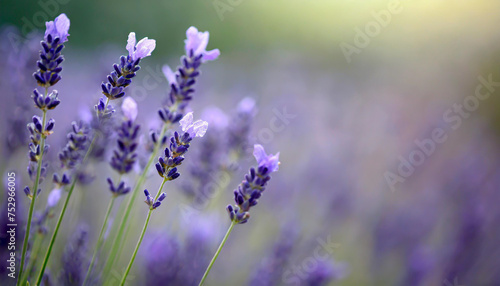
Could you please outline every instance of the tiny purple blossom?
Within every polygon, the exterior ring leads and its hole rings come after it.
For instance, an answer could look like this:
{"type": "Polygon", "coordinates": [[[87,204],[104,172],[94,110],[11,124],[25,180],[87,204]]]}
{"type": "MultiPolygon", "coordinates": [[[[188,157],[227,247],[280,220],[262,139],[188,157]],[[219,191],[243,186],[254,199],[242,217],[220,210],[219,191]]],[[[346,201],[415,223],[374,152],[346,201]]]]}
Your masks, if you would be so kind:
{"type": "Polygon", "coordinates": [[[254,144],[254,150],[253,154],[257,161],[259,167],[265,166],[270,172],[273,172],[278,171],[280,162],[279,161],[279,152],[274,155],[267,155],[262,145],[258,144],[254,144]]]}
{"type": "Polygon", "coordinates": [[[257,111],[255,99],[254,99],[250,97],[246,97],[243,99],[238,103],[237,110],[240,113],[249,114],[253,116],[257,113],[257,111]]]}
{"type": "Polygon", "coordinates": [[[70,25],[70,21],[66,14],[62,13],[53,21],[46,22],[46,24],[45,39],[50,34],[53,38],[58,37],[60,38],[61,43],[66,42],[69,35],[68,33],[70,25]]]}
{"type": "Polygon", "coordinates": [[[194,122],[193,121],[193,112],[190,112],[184,116],[179,122],[181,126],[182,131],[183,131],[189,134],[191,138],[198,137],[203,137],[205,134],[208,128],[208,124],[206,121],[198,120],[194,122]]]}
{"type": "Polygon", "coordinates": [[[135,121],[136,118],[138,113],[137,104],[135,101],[135,100],[130,97],[126,97],[123,102],[121,108],[122,106],[122,109],[123,113],[128,120],[135,121]]]}
{"type": "Polygon", "coordinates": [[[126,48],[129,52],[129,56],[135,61],[135,60],[144,58],[151,55],[151,52],[155,49],[156,45],[156,41],[153,39],[148,39],[148,37],[146,37],[142,39],[137,43],[136,42],[136,37],[134,32],[131,32],[128,37],[126,48]]]}
{"type": "Polygon", "coordinates": [[[162,70],[170,85],[178,83],[176,81],[176,76],[175,74],[172,70],[168,65],[164,65],[162,68],[162,70]]]}
{"type": "Polygon", "coordinates": [[[185,41],[185,50],[188,55],[192,49],[195,56],[202,55],[202,62],[211,61],[216,59],[219,57],[220,53],[219,49],[215,49],[210,51],[205,51],[209,41],[209,31],[203,32],[199,32],[196,27],[191,26],[186,32],[187,39],[185,41]]]}
{"type": "Polygon", "coordinates": [[[57,189],[53,189],[50,193],[47,200],[47,206],[50,208],[54,207],[58,202],[60,200],[61,194],[61,189],[59,188],[55,188],[57,189]]]}

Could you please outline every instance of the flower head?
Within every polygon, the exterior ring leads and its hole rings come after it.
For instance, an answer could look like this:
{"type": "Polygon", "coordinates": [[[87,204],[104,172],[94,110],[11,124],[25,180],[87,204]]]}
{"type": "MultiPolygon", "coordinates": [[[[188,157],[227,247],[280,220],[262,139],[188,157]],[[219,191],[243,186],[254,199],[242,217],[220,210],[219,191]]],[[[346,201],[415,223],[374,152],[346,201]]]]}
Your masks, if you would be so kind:
{"type": "Polygon", "coordinates": [[[266,168],[267,170],[266,174],[278,171],[280,162],[279,161],[279,152],[274,155],[267,155],[262,145],[258,144],[254,144],[254,150],[253,154],[257,161],[259,169],[262,168],[266,168]]]}
{"type": "Polygon", "coordinates": [[[138,113],[137,106],[137,102],[136,104],[135,100],[130,97],[126,97],[123,102],[122,105],[122,110],[125,116],[128,120],[135,121],[136,118],[138,113]]]}
{"type": "Polygon", "coordinates": [[[66,42],[69,35],[68,33],[70,25],[70,21],[67,16],[63,13],[62,12],[54,21],[46,22],[45,40],[49,35],[53,38],[59,37],[61,43],[66,42]]]}
{"type": "Polygon", "coordinates": [[[185,41],[185,50],[188,55],[193,52],[194,56],[202,55],[202,62],[210,61],[217,59],[220,54],[219,49],[215,49],[210,51],[205,51],[208,44],[209,38],[209,31],[203,32],[199,32],[196,27],[191,26],[186,32],[187,39],[185,41]]]}
{"type": "Polygon", "coordinates": [[[156,45],[156,41],[153,39],[148,39],[148,37],[146,37],[142,39],[137,43],[136,42],[136,37],[134,32],[131,32],[128,37],[126,48],[129,52],[129,56],[131,57],[133,61],[144,58],[151,55],[151,52],[155,49],[156,45]]]}
{"type": "Polygon", "coordinates": [[[203,137],[205,134],[208,128],[208,124],[206,121],[200,120],[193,122],[193,112],[190,112],[184,116],[179,122],[183,131],[187,133],[188,133],[191,138],[198,137],[203,137]]]}
{"type": "Polygon", "coordinates": [[[47,206],[50,208],[54,207],[58,202],[60,200],[61,194],[61,189],[59,188],[54,188],[49,194],[47,201],[47,206]]]}

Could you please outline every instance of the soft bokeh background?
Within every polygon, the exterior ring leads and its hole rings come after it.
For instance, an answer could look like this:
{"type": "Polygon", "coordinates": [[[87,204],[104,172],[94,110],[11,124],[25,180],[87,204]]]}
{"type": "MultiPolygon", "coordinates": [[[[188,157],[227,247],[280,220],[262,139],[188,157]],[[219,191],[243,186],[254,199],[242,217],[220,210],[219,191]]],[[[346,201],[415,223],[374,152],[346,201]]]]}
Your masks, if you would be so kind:
{"type": "MultiPolygon", "coordinates": [[[[100,84],[124,50],[129,31],[158,40],[153,56],[141,62],[142,69],[127,93],[139,102],[139,116],[144,132],[158,124],[156,112],[168,91],[168,85],[160,70],[165,63],[175,67],[183,50],[185,31],[191,25],[210,32],[209,48],[219,48],[222,54],[217,61],[205,64],[191,108],[199,117],[207,106],[216,106],[229,115],[234,114],[238,102],[249,95],[257,100],[258,112],[252,125],[251,142],[263,144],[270,153],[280,151],[281,169],[275,174],[248,224],[237,226],[210,274],[208,285],[499,285],[500,250],[498,243],[500,236],[500,154],[498,146],[500,127],[500,84],[493,85],[489,99],[478,100],[478,108],[450,122],[442,117],[460,114],[452,108],[474,94],[481,78],[500,82],[500,3],[495,1],[399,1],[400,13],[391,14],[389,22],[348,60],[340,46],[354,45],[358,29],[365,30],[391,1],[97,1],[55,0],[48,6],[36,2],[1,0],[0,23],[3,30],[1,65],[2,173],[16,170],[19,194],[26,183],[27,147],[21,140],[25,125],[36,111],[20,112],[19,107],[32,105],[29,96],[36,83],[32,78],[38,53],[43,23],[63,12],[71,19],[70,38],[64,51],[63,78],[57,87],[62,103],[51,115],[56,119],[55,134],[48,139],[52,149],[48,157],[54,160],[72,120],[76,120],[95,104],[100,96],[100,84]],[[393,191],[386,180],[387,172],[398,173],[399,165],[418,149],[415,142],[431,138],[435,128],[441,128],[447,136],[404,181],[395,183],[393,191]],[[276,113],[292,114],[283,129],[271,131],[276,113]],[[318,259],[315,250],[326,242],[334,244],[326,259],[318,259]],[[326,284],[311,280],[325,277],[326,284]]],[[[183,220],[182,206],[192,203],[181,191],[182,180],[190,180],[187,171],[167,188],[168,198],[164,206],[156,211],[134,267],[130,285],[143,285],[147,276],[160,285],[195,284],[229,224],[224,206],[232,201],[232,192],[252,162],[251,154],[247,154],[227,185],[195,219],[183,220]],[[155,275],[169,277],[193,268],[193,281],[154,279],[155,275]],[[199,257],[199,263],[192,265],[189,256],[199,257]]],[[[112,174],[106,162],[94,162],[90,171],[95,177],[93,182],[79,188],[72,201],[49,266],[55,285],[64,265],[64,251],[81,226],[87,229],[87,250],[81,255],[88,258],[95,243],[109,197],[105,177],[112,174]]],[[[113,272],[119,277],[129,258],[148,209],[138,200],[123,256],[113,272]]],[[[26,216],[28,203],[23,194],[16,209],[20,219],[26,216]]],[[[149,189],[156,189],[161,179],[152,173],[146,184],[149,189]]],[[[42,195],[44,201],[51,187],[50,180],[45,180],[42,195]]],[[[1,284],[13,282],[2,273],[1,284]]],[[[49,235],[53,228],[53,220],[49,225],[49,235]]],[[[6,252],[2,243],[2,261],[6,252]]]]}

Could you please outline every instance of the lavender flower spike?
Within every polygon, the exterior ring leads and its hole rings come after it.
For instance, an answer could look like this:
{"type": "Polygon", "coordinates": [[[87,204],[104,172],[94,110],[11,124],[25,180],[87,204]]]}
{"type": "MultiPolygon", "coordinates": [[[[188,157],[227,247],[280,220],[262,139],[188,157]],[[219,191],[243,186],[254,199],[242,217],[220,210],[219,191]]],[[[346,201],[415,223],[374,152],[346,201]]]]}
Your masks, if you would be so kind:
{"type": "Polygon", "coordinates": [[[228,205],[226,209],[232,222],[242,224],[247,222],[250,216],[249,211],[251,207],[257,205],[258,201],[265,189],[267,183],[270,179],[270,174],[278,170],[280,162],[279,161],[279,152],[275,155],[267,155],[263,147],[258,144],[254,144],[254,155],[258,164],[257,171],[255,168],[251,168],[249,172],[245,177],[245,179],[234,191],[234,197],[236,204],[234,207],[232,205],[228,205]]]}
{"type": "Polygon", "coordinates": [[[218,49],[210,51],[205,50],[208,43],[209,36],[208,32],[200,33],[195,27],[191,27],[186,32],[187,38],[185,44],[186,55],[181,57],[181,64],[175,72],[167,65],[163,66],[162,70],[169,82],[171,88],[168,99],[165,103],[165,107],[159,110],[159,115],[164,123],[177,123],[184,115],[185,109],[193,97],[192,95],[195,91],[194,86],[197,78],[201,73],[199,69],[202,63],[210,60],[214,60],[218,57],[220,53],[218,49]]]}
{"type": "MultiPolygon", "coordinates": [[[[136,73],[140,68],[139,63],[141,59],[150,56],[156,45],[156,41],[151,39],[151,40],[146,37],[141,40],[136,44],[135,32],[131,32],[128,38],[126,48],[130,54],[126,57],[121,55],[120,64],[113,64],[114,69],[107,78],[108,82],[101,84],[103,94],[110,100],[118,99],[125,95],[125,88],[131,84],[133,76],[135,78],[136,73]]],[[[97,115],[104,115],[100,114],[97,115]]]]}
{"type": "Polygon", "coordinates": [[[203,137],[207,131],[208,125],[207,121],[198,120],[193,123],[193,113],[191,112],[184,116],[179,122],[184,133],[181,135],[177,132],[175,132],[173,137],[170,138],[170,145],[164,151],[165,156],[159,158],[155,166],[160,176],[165,179],[169,180],[173,180],[179,177],[180,175],[177,171],[177,167],[181,164],[184,159],[183,155],[187,152],[193,138],[198,137],[203,137]]]}
{"type": "MultiPolygon", "coordinates": [[[[59,74],[63,69],[59,65],[63,62],[64,58],[62,57],[61,52],[64,47],[63,43],[67,41],[68,33],[70,22],[65,14],[61,14],[52,22],[47,22],[44,41],[41,42],[42,49],[40,53],[40,59],[37,63],[39,69],[33,75],[40,86],[47,87],[55,85],[61,78],[59,74]]],[[[35,104],[37,103],[35,99],[35,104]]]]}
{"type": "Polygon", "coordinates": [[[209,38],[209,31],[203,32],[199,32],[196,27],[191,26],[186,32],[187,39],[185,41],[185,49],[187,54],[193,53],[195,57],[201,55],[202,62],[211,61],[217,59],[220,54],[219,49],[215,49],[210,51],[205,51],[208,44],[209,38]]]}

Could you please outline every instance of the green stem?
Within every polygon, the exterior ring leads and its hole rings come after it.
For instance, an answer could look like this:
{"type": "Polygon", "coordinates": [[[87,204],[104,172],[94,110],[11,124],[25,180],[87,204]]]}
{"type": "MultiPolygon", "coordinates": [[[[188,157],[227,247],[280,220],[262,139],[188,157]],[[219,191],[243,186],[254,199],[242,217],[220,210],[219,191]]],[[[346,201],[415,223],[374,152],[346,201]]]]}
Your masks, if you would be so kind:
{"type": "Polygon", "coordinates": [[[25,285],[25,281],[27,280],[29,275],[33,268],[37,257],[39,253],[41,244],[43,240],[43,239],[40,238],[41,235],[37,233],[34,238],[33,247],[31,251],[30,258],[28,262],[26,270],[21,278],[21,285],[25,285]]]}
{"type": "Polygon", "coordinates": [[[161,145],[161,141],[165,134],[169,126],[168,124],[165,124],[162,129],[160,134],[159,139],[155,145],[149,159],[130,196],[123,216],[118,227],[118,231],[113,240],[112,247],[110,254],[104,268],[104,274],[110,273],[111,268],[114,264],[119,254],[120,246],[124,243],[125,239],[124,233],[130,216],[132,207],[133,207],[140,189],[144,181],[149,169],[153,162],[156,157],[161,145]]]}
{"type": "MultiPolygon", "coordinates": [[[[31,223],[34,210],[35,203],[38,191],[40,175],[41,175],[42,162],[45,146],[45,136],[44,134],[46,122],[46,115],[47,111],[43,109],[42,129],[41,140],[39,145],[40,149],[40,155],[38,159],[37,173],[32,191],[32,198],[29,211],[27,225],[24,239],[21,259],[20,270],[18,277],[17,284],[19,286],[22,279],[20,279],[23,275],[23,271],[26,255],[27,248],[30,234],[31,223]]],[[[45,96],[47,96],[48,88],[45,88],[45,96]]]]}
{"type": "Polygon", "coordinates": [[[213,257],[204,274],[199,284],[199,286],[203,285],[203,284],[209,273],[214,263],[218,256],[221,251],[234,227],[237,224],[233,221],[232,220],[231,224],[228,229],[216,252],[213,257]]]}
{"type": "MultiPolygon", "coordinates": [[[[75,186],[78,179],[76,175],[75,175],[64,204],[59,216],[54,232],[52,236],[46,253],[35,285],[40,285],[46,267],[51,254],[52,249],[60,227],[63,218],[65,213],[72,194],[75,186]]],[[[92,150],[97,137],[97,134],[93,138],[91,143],[81,163],[83,165],[88,157],[92,150]]]]}
{"type": "MultiPolygon", "coordinates": [[[[143,239],[149,223],[152,211],[154,210],[151,206],[150,208],[147,217],[140,236],[130,261],[125,272],[120,284],[122,286],[124,285],[127,277],[131,268],[143,239]]],[[[167,180],[165,177],[162,182],[156,195],[154,201],[156,201],[160,194],[164,185],[167,180]]]]}
{"type": "Polygon", "coordinates": [[[83,283],[82,285],[84,286],[90,276],[95,260],[96,257],[99,250],[99,246],[100,246],[102,242],[102,238],[106,228],[109,217],[110,214],[114,204],[116,197],[117,196],[113,195],[108,205],[108,206],[104,220],[95,248],[90,265],[89,266],[88,270],[83,283]]]}

